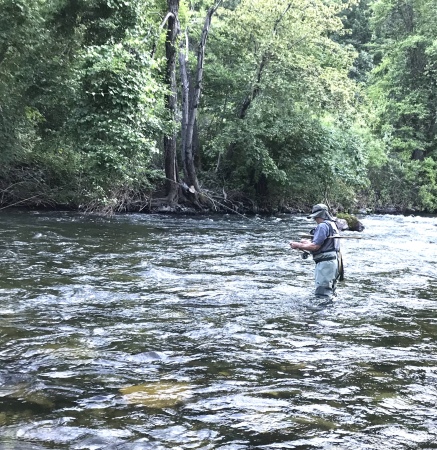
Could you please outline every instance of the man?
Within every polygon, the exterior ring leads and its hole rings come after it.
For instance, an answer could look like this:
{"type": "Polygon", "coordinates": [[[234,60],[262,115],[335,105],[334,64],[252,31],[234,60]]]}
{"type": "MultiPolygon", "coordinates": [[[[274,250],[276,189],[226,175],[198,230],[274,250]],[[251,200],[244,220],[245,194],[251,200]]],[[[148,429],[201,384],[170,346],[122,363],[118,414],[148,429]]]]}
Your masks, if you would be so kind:
{"type": "Polygon", "coordinates": [[[312,214],[307,217],[313,219],[318,223],[311,240],[304,239],[299,242],[290,242],[291,248],[305,251],[311,253],[316,264],[315,273],[315,296],[323,301],[320,306],[331,304],[334,296],[337,282],[341,274],[342,268],[339,239],[331,238],[331,236],[338,236],[339,232],[333,217],[329,214],[327,206],[323,204],[313,205],[312,214]]]}

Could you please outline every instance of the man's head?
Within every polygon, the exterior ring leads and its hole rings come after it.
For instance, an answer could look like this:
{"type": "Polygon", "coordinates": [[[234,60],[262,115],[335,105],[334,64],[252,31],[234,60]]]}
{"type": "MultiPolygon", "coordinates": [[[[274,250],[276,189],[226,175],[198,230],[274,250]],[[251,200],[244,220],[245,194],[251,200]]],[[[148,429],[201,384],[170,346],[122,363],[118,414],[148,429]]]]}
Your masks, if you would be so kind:
{"type": "Polygon", "coordinates": [[[307,217],[309,218],[317,220],[318,219],[325,220],[329,220],[333,221],[335,219],[329,214],[328,209],[328,207],[324,204],[317,204],[313,206],[312,211],[312,213],[307,217]]]}

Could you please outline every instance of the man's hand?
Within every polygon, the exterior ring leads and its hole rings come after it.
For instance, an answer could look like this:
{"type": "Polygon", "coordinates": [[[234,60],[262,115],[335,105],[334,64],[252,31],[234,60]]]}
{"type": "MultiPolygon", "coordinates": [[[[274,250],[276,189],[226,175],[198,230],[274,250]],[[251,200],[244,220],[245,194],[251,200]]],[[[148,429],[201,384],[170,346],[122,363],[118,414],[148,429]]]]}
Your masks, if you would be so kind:
{"type": "Polygon", "coordinates": [[[314,244],[311,240],[303,239],[299,242],[294,241],[290,242],[290,245],[293,250],[294,249],[303,250],[311,252],[316,251],[320,248],[320,245],[318,245],[314,244]]]}
{"type": "Polygon", "coordinates": [[[303,245],[310,244],[312,242],[306,239],[303,239],[299,242],[294,241],[290,242],[290,245],[292,249],[303,249],[303,245]]]}

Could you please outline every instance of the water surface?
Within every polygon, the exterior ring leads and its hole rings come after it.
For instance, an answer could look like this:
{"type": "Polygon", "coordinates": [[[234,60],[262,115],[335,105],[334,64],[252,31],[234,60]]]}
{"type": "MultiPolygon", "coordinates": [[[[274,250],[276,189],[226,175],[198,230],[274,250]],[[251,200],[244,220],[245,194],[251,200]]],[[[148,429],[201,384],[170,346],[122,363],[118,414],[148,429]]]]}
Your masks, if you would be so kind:
{"type": "Polygon", "coordinates": [[[148,449],[424,449],[437,448],[436,388],[437,376],[437,230],[435,217],[371,216],[360,218],[366,228],[359,239],[342,239],[347,279],[339,285],[336,305],[316,312],[312,295],[314,264],[289,248],[288,243],[314,226],[304,217],[245,218],[232,216],[214,216],[201,218],[152,215],[124,215],[106,219],[75,213],[3,212],[0,216],[0,450],[83,449],[137,450],[148,449]]]}

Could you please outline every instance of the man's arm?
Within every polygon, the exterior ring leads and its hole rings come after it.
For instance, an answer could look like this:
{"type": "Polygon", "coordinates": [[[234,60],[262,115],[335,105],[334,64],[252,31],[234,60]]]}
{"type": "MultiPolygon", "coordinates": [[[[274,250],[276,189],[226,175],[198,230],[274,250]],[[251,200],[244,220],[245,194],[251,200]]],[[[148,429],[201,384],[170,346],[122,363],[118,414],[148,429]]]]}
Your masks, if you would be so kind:
{"type": "Polygon", "coordinates": [[[329,228],[326,224],[322,223],[317,226],[312,241],[304,239],[299,242],[290,242],[291,248],[296,249],[312,252],[319,250],[328,236],[329,234],[329,228]]]}
{"type": "Polygon", "coordinates": [[[311,241],[303,239],[299,242],[290,242],[290,245],[292,249],[296,249],[303,250],[311,252],[317,251],[322,246],[316,244],[311,241]]]}

